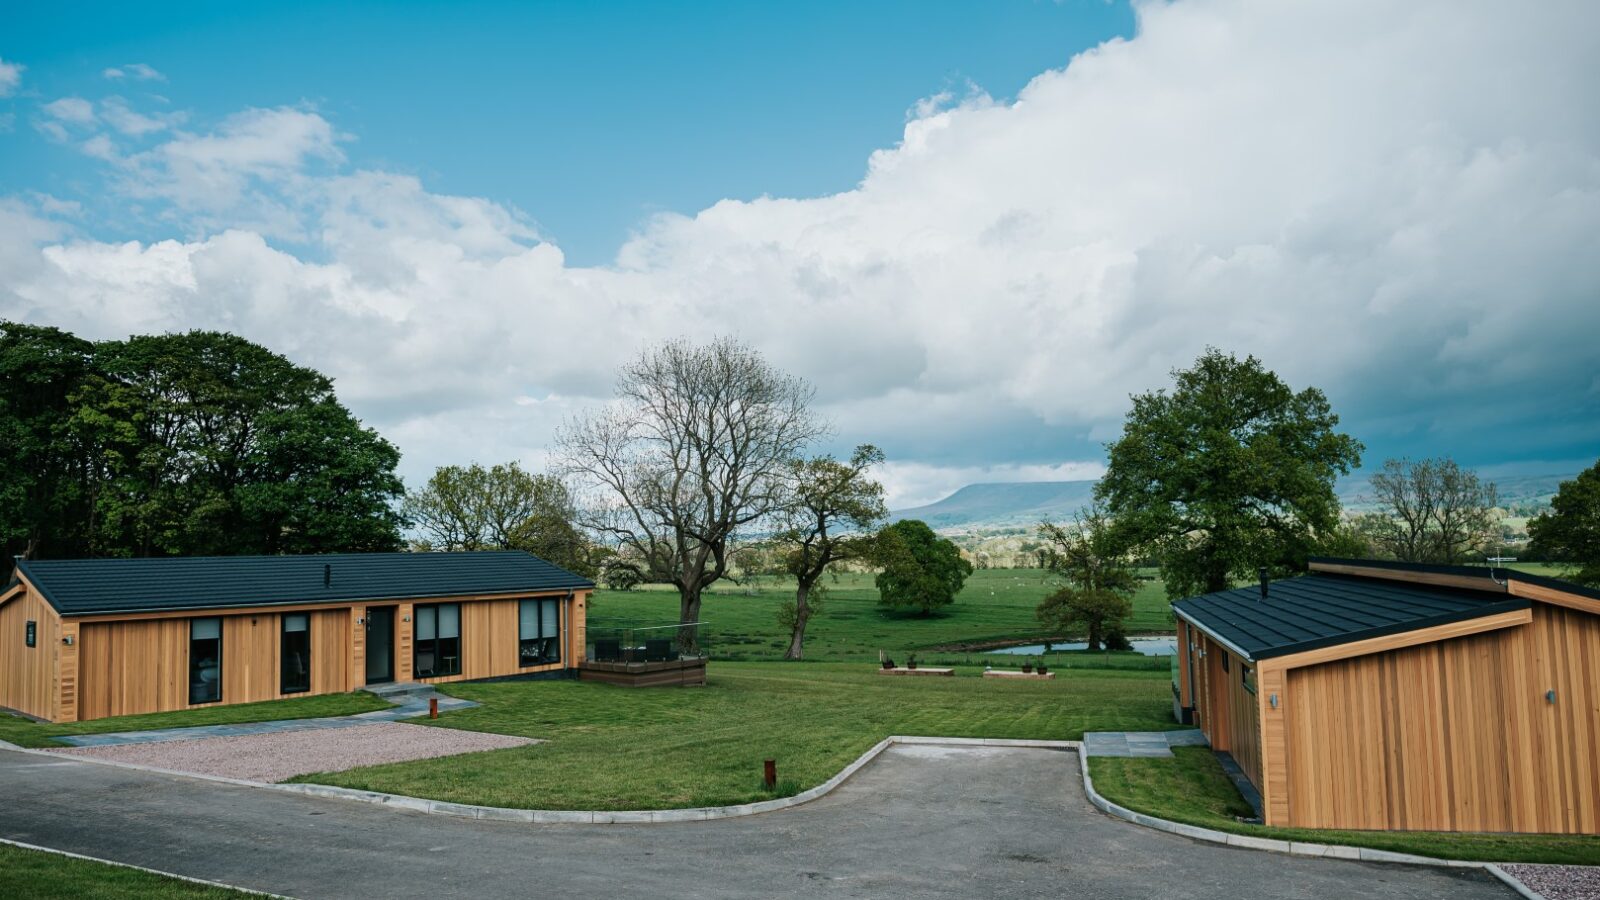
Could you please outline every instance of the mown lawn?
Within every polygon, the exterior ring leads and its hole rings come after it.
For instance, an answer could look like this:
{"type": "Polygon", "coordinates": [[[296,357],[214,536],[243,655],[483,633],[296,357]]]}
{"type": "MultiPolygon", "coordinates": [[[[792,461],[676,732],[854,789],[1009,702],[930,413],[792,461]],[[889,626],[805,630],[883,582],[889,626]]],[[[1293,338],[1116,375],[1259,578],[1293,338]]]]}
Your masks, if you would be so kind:
{"type": "Polygon", "coordinates": [[[4,878],[0,894],[8,898],[89,898],[93,900],[164,900],[168,898],[207,900],[237,900],[244,893],[206,886],[133,869],[0,844],[0,878],[4,878]]]}
{"type": "Polygon", "coordinates": [[[776,758],[782,796],[821,784],[882,738],[895,734],[1002,738],[1077,739],[1086,730],[1173,729],[1166,672],[1075,669],[1053,681],[1011,682],[981,679],[977,668],[951,678],[879,677],[868,664],[712,662],[707,687],[686,689],[635,689],[568,680],[449,685],[448,692],[484,705],[442,715],[439,726],[543,738],[549,743],[529,747],[309,776],[298,780],[483,805],[547,809],[651,809],[737,804],[773,797],[761,785],[762,760],[776,758]]]}
{"type": "Polygon", "coordinates": [[[107,718],[75,723],[38,723],[14,715],[0,714],[0,739],[20,746],[36,748],[62,746],[52,738],[60,736],[142,730],[347,715],[391,707],[387,702],[369,693],[358,691],[350,693],[323,695],[247,704],[209,707],[198,709],[107,718]]]}
{"type": "Polygon", "coordinates": [[[1252,836],[1329,844],[1352,845],[1440,858],[1510,862],[1600,864],[1600,837],[1584,836],[1352,831],[1278,828],[1241,824],[1234,817],[1253,815],[1208,748],[1176,748],[1172,759],[1130,759],[1097,757],[1090,760],[1090,769],[1096,789],[1105,797],[1129,809],[1183,823],[1252,836]]]}
{"type": "MultiPolygon", "coordinates": [[[[1059,582],[1043,569],[991,569],[975,571],[954,603],[928,618],[881,608],[872,575],[850,573],[828,580],[821,613],[813,617],[807,631],[806,658],[833,661],[875,660],[880,649],[899,659],[912,649],[927,658],[926,648],[971,643],[1044,638],[1034,612],[1040,600],[1057,588],[1059,582]]],[[[702,615],[716,658],[759,660],[782,658],[788,635],[776,618],[780,604],[793,598],[793,580],[767,577],[744,584],[718,583],[706,594],[702,615]]],[[[632,591],[596,591],[588,612],[596,630],[621,621],[658,624],[678,621],[678,594],[668,586],[653,585],[632,591]]],[[[1127,628],[1131,634],[1173,633],[1174,625],[1160,580],[1142,581],[1127,628]]],[[[981,664],[984,658],[972,653],[969,661],[981,664]]],[[[960,654],[944,653],[941,658],[960,658],[960,654]]]]}

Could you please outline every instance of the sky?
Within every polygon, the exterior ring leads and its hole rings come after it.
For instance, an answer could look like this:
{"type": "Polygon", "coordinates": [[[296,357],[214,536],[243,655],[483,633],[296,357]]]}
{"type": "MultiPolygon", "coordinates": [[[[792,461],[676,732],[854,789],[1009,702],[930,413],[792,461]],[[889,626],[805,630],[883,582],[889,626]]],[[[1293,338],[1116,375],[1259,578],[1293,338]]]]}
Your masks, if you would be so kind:
{"type": "Polygon", "coordinates": [[[616,368],[649,343],[682,336],[734,335],[816,386],[834,453],[868,441],[883,447],[892,506],[915,506],[970,482],[1095,478],[1134,393],[1160,388],[1208,346],[1257,355],[1295,387],[1320,386],[1375,465],[1387,456],[1447,456],[1494,471],[1589,465],[1600,452],[1600,5],[1586,2],[1176,0],[1161,2],[991,0],[983,3],[41,4],[10,10],[0,38],[0,318],[60,326],[94,339],[204,327],[233,331],[333,376],[342,401],[400,447],[409,484],[443,464],[516,459],[540,467],[559,423],[609,397],[616,368]]]}

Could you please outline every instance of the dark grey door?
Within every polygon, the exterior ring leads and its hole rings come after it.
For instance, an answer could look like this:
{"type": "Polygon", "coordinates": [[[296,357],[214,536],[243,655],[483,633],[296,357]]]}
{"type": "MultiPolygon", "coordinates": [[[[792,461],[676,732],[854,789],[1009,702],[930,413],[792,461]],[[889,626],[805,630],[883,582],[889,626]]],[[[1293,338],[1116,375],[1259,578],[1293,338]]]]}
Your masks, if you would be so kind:
{"type": "Polygon", "coordinates": [[[369,607],[366,611],[366,684],[377,684],[393,682],[394,677],[394,607],[369,607]]]}

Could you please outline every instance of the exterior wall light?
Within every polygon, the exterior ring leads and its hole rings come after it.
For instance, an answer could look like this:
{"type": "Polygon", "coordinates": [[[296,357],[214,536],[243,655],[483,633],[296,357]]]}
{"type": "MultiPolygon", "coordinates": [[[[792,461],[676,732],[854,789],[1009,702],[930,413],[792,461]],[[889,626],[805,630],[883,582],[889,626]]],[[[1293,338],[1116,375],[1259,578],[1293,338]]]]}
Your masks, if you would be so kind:
{"type": "Polygon", "coordinates": [[[74,635],[68,634],[63,636],[63,644],[68,645],[73,645],[75,641],[74,635]]]}
{"type": "Polygon", "coordinates": [[[1549,704],[1554,704],[1556,700],[1556,691],[1553,688],[1545,693],[1545,698],[1549,704]]]}
{"type": "Polygon", "coordinates": [[[1269,701],[1271,708],[1276,709],[1279,704],[1278,696],[1275,692],[1269,695],[1269,701]]]}

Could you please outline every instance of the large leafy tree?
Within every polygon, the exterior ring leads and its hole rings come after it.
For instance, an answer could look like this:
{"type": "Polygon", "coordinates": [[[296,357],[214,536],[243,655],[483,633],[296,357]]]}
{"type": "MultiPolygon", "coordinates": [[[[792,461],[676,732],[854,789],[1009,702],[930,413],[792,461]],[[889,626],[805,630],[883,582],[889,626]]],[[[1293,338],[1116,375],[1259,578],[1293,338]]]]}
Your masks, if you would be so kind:
{"type": "Polygon", "coordinates": [[[0,553],[0,581],[4,581],[17,555],[75,556],[86,549],[89,507],[86,458],[66,427],[71,417],[72,398],[92,371],[93,344],[58,329],[0,320],[0,553]]]}
{"type": "MultiPolygon", "coordinates": [[[[569,423],[558,436],[557,446],[564,473],[586,490],[591,503],[583,504],[585,525],[619,548],[619,556],[638,566],[648,580],[673,584],[680,598],[680,624],[691,626],[699,621],[704,589],[730,574],[740,533],[783,507],[788,466],[824,429],[808,408],[814,392],[808,383],[773,368],[755,350],[728,338],[701,345],[679,340],[649,348],[619,373],[616,402],[569,423]]],[[[678,643],[687,648],[696,645],[695,627],[679,628],[678,643]]]]}
{"type": "Polygon", "coordinates": [[[1066,637],[1085,636],[1089,650],[1128,648],[1122,625],[1132,612],[1132,597],[1137,588],[1137,579],[1126,549],[1116,540],[1107,514],[1098,503],[1080,512],[1074,523],[1066,526],[1045,522],[1037,530],[1045,545],[1041,557],[1047,569],[1065,581],[1064,586],[1041,601],[1035,615],[1052,634],[1066,637]]]}
{"type": "Polygon", "coordinates": [[[1174,388],[1135,396],[1120,438],[1108,446],[1108,471],[1096,489],[1124,545],[1146,548],[1158,558],[1169,595],[1175,597],[1227,589],[1233,579],[1251,577],[1259,566],[1282,572],[1300,569],[1321,535],[1338,526],[1339,506],[1333,487],[1335,478],[1360,464],[1361,443],[1335,429],[1339,421],[1321,390],[1309,388],[1296,392],[1257,360],[1208,349],[1190,369],[1174,371],[1174,388]]]}
{"type": "Polygon", "coordinates": [[[478,464],[439,467],[423,488],[408,495],[403,509],[422,536],[413,546],[420,550],[524,550],[578,574],[593,578],[598,572],[598,558],[575,522],[577,513],[571,491],[559,478],[546,474],[528,472],[515,462],[487,467],[478,464]]]}
{"type": "Polygon", "coordinates": [[[881,604],[893,608],[915,609],[923,616],[931,616],[936,608],[952,604],[974,567],[961,556],[959,548],[950,540],[941,538],[925,523],[919,520],[900,520],[880,531],[878,551],[882,569],[876,578],[881,604]]]}
{"type": "Polygon", "coordinates": [[[1576,567],[1565,576],[1576,583],[1600,588],[1600,461],[1592,467],[1579,474],[1576,479],[1562,483],[1552,500],[1550,510],[1533,519],[1528,526],[1532,549],[1552,559],[1572,563],[1576,567]]]}
{"type": "Polygon", "coordinates": [[[399,545],[400,517],[394,506],[403,488],[395,473],[399,452],[339,405],[329,379],[237,336],[214,332],[143,336],[92,345],[51,329],[0,324],[0,378],[8,379],[0,407],[0,428],[24,438],[0,450],[0,483],[21,485],[41,500],[5,507],[7,549],[26,531],[26,547],[41,556],[231,554],[393,549],[399,545]]]}
{"type": "Polygon", "coordinates": [[[882,451],[872,445],[861,445],[845,463],[826,455],[790,463],[788,477],[790,494],[780,514],[774,540],[781,549],[783,568],[797,580],[794,602],[783,606],[779,618],[790,630],[790,640],[785,652],[786,659],[802,659],[806,627],[822,590],[821,579],[835,564],[871,556],[877,543],[873,531],[888,514],[882,485],[866,475],[869,469],[885,460],[882,451]]]}

